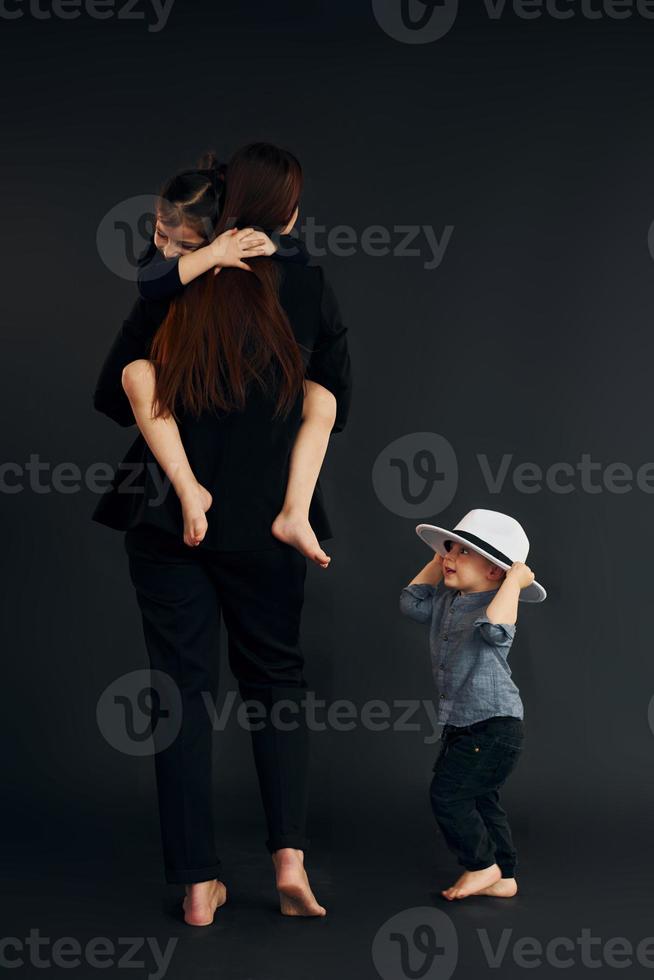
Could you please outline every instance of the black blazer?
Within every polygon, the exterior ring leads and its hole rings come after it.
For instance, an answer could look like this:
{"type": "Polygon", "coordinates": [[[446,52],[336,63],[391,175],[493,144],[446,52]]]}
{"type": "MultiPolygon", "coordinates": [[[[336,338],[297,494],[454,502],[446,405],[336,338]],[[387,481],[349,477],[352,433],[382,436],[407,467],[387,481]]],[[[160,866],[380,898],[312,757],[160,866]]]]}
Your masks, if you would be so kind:
{"type": "MultiPolygon", "coordinates": [[[[245,550],[277,547],[282,544],[271,534],[270,526],[282,507],[287,483],[290,453],[301,422],[303,395],[301,391],[288,417],[273,420],[274,400],[252,385],[244,410],[220,418],[214,413],[203,413],[199,418],[180,416],[179,431],[191,466],[199,482],[211,492],[214,501],[207,514],[209,529],[199,547],[227,550],[245,550]]],[[[321,268],[274,256],[280,272],[280,299],[300,347],[306,370],[306,377],[327,387],[336,397],[337,411],[333,433],[344,430],[351,401],[351,367],[346,328],[342,323],[335,297],[321,268]]],[[[93,511],[92,520],[120,531],[142,524],[151,524],[182,536],[183,524],[180,502],[140,432],[116,471],[109,490],[101,498],[93,511]]],[[[169,302],[139,299],[116,337],[102,367],[93,396],[94,407],[122,426],[135,425],[132,408],[122,386],[121,373],[127,362],[148,357],[152,340],[167,311],[169,302]]],[[[310,507],[310,521],[319,541],[333,537],[318,481],[310,507]]]]}

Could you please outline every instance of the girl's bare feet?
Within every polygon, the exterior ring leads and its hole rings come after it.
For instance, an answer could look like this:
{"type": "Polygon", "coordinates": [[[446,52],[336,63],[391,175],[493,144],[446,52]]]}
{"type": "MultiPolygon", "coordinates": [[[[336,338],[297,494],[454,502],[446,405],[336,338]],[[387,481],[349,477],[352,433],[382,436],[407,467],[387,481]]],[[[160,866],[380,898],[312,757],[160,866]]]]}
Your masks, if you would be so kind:
{"type": "Polygon", "coordinates": [[[496,897],[509,898],[515,896],[518,890],[517,883],[515,878],[503,878],[490,886],[482,889],[476,893],[496,897]]]}
{"type": "Polygon", "coordinates": [[[496,863],[487,868],[474,871],[465,871],[453,885],[440,893],[449,900],[465,898],[493,885],[501,879],[501,871],[496,863]]]}
{"type": "Polygon", "coordinates": [[[186,896],[183,900],[182,905],[184,912],[184,920],[187,924],[195,926],[207,926],[212,924],[216,909],[224,904],[227,896],[226,887],[220,880],[215,880],[186,885],[186,896]]]}
{"type": "Polygon", "coordinates": [[[276,538],[289,544],[320,566],[326,568],[332,560],[321,547],[312,528],[305,515],[281,511],[275,519],[271,527],[271,531],[276,538]]]}
{"type": "Polygon", "coordinates": [[[280,899],[280,907],[282,915],[297,916],[326,916],[326,909],[318,903],[310,887],[308,879],[303,862],[304,855],[302,850],[291,848],[280,848],[271,855],[276,872],[276,885],[280,899]]]}
{"type": "Polygon", "coordinates": [[[179,493],[184,523],[184,533],[183,537],[185,544],[191,547],[197,546],[205,537],[208,526],[206,514],[212,504],[212,496],[208,490],[197,482],[179,493]]]}

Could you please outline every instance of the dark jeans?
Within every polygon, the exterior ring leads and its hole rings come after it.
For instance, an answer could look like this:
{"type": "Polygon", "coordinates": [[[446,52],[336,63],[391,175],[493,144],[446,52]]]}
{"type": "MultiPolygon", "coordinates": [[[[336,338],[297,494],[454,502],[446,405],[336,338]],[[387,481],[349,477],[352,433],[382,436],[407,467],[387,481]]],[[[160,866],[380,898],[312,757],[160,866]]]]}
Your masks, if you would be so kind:
{"type": "Polygon", "coordinates": [[[522,720],[508,716],[496,716],[468,726],[444,725],[439,754],[433,767],[434,774],[430,789],[432,807],[436,820],[448,846],[465,870],[479,870],[497,863],[504,878],[514,877],[517,861],[516,852],[506,814],[500,804],[499,790],[515,767],[523,747],[524,727],[522,720]]]}
{"type": "Polygon", "coordinates": [[[231,552],[189,547],[168,532],[141,524],[125,533],[124,544],[140,610],[151,669],[171,675],[174,698],[163,689],[159,711],[172,711],[181,694],[181,726],[173,742],[154,754],[166,881],[187,884],[221,877],[221,864],[214,842],[212,779],[212,719],[208,699],[216,705],[219,624],[222,611],[228,635],[228,658],[243,700],[259,702],[250,715],[253,752],[267,824],[269,853],[285,846],[306,850],[308,735],[305,711],[299,706],[306,693],[299,633],[307,559],[289,545],[260,550],[231,552]]]}

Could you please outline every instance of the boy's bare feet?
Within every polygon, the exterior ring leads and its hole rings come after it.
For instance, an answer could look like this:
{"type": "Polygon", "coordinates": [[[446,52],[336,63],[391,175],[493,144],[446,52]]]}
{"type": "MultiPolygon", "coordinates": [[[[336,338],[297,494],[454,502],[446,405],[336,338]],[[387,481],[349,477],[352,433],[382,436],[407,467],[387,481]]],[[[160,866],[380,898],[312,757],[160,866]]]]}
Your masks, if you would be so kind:
{"type": "Polygon", "coordinates": [[[310,887],[308,879],[303,862],[304,855],[302,850],[291,848],[280,848],[271,855],[276,872],[276,885],[280,899],[280,907],[282,915],[297,916],[326,916],[326,909],[318,903],[310,887]]]}
{"type": "Polygon", "coordinates": [[[474,894],[481,894],[496,897],[509,898],[515,896],[518,890],[517,883],[515,878],[503,878],[490,886],[482,889],[474,894]]]}
{"type": "Polygon", "coordinates": [[[474,871],[465,871],[453,885],[440,893],[449,900],[465,898],[493,885],[501,879],[501,871],[496,863],[487,868],[474,871]]]}
{"type": "Polygon", "coordinates": [[[226,887],[220,880],[215,880],[186,885],[186,896],[183,900],[182,905],[184,912],[184,920],[187,924],[195,926],[206,926],[212,924],[216,909],[224,904],[227,896],[226,887]]]}
{"type": "Polygon", "coordinates": [[[275,519],[271,527],[271,531],[276,538],[289,544],[320,566],[326,568],[332,560],[321,547],[309,522],[305,516],[288,512],[281,511],[275,519]]]}
{"type": "Polygon", "coordinates": [[[206,514],[212,504],[212,496],[208,490],[197,482],[179,493],[184,523],[184,533],[183,537],[185,544],[191,547],[197,546],[204,539],[208,526],[206,514]]]}

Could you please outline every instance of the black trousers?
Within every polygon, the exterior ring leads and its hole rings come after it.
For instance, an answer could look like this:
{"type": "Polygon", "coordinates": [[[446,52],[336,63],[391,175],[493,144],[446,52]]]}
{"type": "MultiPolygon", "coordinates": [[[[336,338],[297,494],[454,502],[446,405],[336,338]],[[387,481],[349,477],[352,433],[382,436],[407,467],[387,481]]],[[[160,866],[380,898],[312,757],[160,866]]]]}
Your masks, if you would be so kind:
{"type": "Polygon", "coordinates": [[[166,881],[187,884],[221,877],[221,864],[214,841],[212,778],[212,716],[208,702],[216,705],[217,681],[218,630],[222,613],[228,636],[228,658],[243,700],[256,702],[249,717],[253,752],[269,834],[265,842],[270,853],[282,847],[306,849],[308,738],[305,713],[299,706],[306,692],[299,635],[307,559],[291,546],[236,552],[191,548],[171,533],[145,524],[125,531],[124,544],[140,610],[151,671],[169,675],[173,684],[155,685],[158,717],[170,719],[171,712],[180,714],[179,731],[170,744],[157,739],[157,718],[153,721],[156,775],[166,881]]]}
{"type": "Polygon", "coordinates": [[[507,816],[500,803],[499,790],[515,767],[523,747],[524,725],[521,719],[509,716],[495,716],[468,726],[444,725],[439,754],[434,765],[430,793],[433,812],[447,845],[466,870],[479,870],[497,863],[504,878],[514,877],[517,864],[517,857],[507,816]]]}

